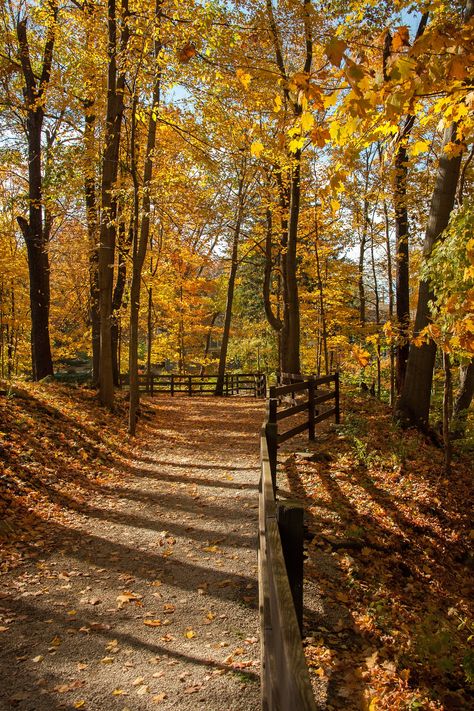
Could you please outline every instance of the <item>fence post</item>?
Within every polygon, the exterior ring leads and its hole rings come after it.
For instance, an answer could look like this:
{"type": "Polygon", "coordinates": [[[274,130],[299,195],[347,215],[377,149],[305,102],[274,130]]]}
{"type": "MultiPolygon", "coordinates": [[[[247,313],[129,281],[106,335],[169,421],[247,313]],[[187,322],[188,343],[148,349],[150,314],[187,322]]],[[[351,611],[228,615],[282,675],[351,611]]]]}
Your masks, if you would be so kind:
{"type": "Polygon", "coordinates": [[[240,392],[240,377],[238,373],[236,376],[236,390],[238,396],[240,392]]]}
{"type": "Polygon", "coordinates": [[[315,441],[315,384],[314,379],[310,376],[308,383],[308,421],[309,425],[308,432],[308,436],[310,441],[315,441]]]}
{"type": "Polygon", "coordinates": [[[340,394],[339,377],[339,373],[337,370],[334,375],[335,381],[335,420],[336,424],[340,424],[340,394]]]}
{"type": "Polygon", "coordinates": [[[286,502],[285,504],[277,503],[277,518],[285,562],[296,614],[300,632],[302,635],[303,621],[303,552],[304,530],[303,521],[304,509],[299,505],[286,502]]]}
{"type": "Polygon", "coordinates": [[[174,374],[171,374],[171,396],[174,396],[174,374]]]}
{"type": "Polygon", "coordinates": [[[154,375],[152,372],[150,375],[150,393],[152,397],[154,393],[154,375]]]}
{"type": "Polygon", "coordinates": [[[278,401],[276,397],[272,397],[272,392],[273,388],[270,388],[270,397],[268,401],[268,414],[266,430],[269,456],[270,466],[272,478],[273,490],[275,494],[276,491],[276,479],[277,461],[278,439],[278,427],[276,418],[278,401]]]}
{"type": "Polygon", "coordinates": [[[191,375],[188,375],[188,395],[191,396],[192,394],[192,384],[191,375]]]}

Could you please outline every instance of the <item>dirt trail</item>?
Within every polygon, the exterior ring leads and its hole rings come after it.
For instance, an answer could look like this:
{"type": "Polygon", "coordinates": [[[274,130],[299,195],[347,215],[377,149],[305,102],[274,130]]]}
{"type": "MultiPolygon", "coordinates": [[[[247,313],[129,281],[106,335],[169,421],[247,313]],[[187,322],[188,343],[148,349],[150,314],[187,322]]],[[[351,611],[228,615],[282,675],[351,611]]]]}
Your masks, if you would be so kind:
{"type": "Polygon", "coordinates": [[[68,525],[53,524],[56,544],[43,558],[2,576],[0,592],[0,671],[1,677],[0,708],[39,711],[82,708],[91,710],[202,709],[209,711],[256,711],[259,707],[259,661],[256,564],[258,465],[258,435],[262,414],[263,402],[246,399],[163,398],[154,400],[153,420],[148,423],[146,438],[117,487],[104,489],[69,515],[68,525]]]}

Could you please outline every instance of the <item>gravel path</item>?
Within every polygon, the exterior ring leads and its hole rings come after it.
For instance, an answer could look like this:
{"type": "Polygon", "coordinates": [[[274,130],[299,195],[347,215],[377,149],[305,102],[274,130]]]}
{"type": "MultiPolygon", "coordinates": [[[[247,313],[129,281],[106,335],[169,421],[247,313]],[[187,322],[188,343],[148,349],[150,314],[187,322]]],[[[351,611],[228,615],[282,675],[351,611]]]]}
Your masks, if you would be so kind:
{"type": "Polygon", "coordinates": [[[106,489],[81,505],[81,513],[70,512],[66,526],[54,524],[55,548],[43,558],[2,576],[0,583],[0,665],[1,671],[0,708],[39,711],[82,708],[91,710],[202,709],[206,711],[257,711],[260,702],[256,546],[258,506],[258,433],[263,414],[263,402],[248,399],[162,398],[153,401],[153,414],[136,457],[123,472],[120,485],[106,489]]]}

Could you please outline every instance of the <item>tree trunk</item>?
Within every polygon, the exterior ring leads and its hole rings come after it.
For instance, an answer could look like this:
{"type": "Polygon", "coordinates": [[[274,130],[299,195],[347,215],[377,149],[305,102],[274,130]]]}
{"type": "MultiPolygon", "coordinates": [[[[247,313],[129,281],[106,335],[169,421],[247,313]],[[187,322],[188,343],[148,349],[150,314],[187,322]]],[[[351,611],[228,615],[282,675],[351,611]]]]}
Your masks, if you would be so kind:
{"type": "MultiPolygon", "coordinates": [[[[383,202],[384,211],[385,234],[387,258],[387,274],[389,298],[389,316],[391,322],[393,320],[394,310],[394,297],[393,284],[392,261],[389,220],[387,203],[385,199],[383,202]]],[[[393,408],[395,401],[395,350],[393,345],[391,342],[390,347],[390,404],[393,408]]]]}
{"type": "Polygon", "coordinates": [[[459,389],[455,398],[453,410],[453,435],[461,438],[464,434],[467,422],[467,416],[474,394],[474,358],[468,364],[460,366],[460,380],[459,389]]]}
{"type": "MultiPolygon", "coordinates": [[[[151,205],[150,192],[154,160],[154,152],[156,140],[157,111],[160,104],[161,90],[161,69],[157,65],[152,97],[152,107],[149,113],[147,143],[143,177],[143,189],[140,234],[136,236],[134,241],[132,278],[130,300],[130,333],[129,356],[129,419],[128,430],[131,435],[135,435],[139,406],[138,367],[138,335],[141,279],[143,266],[148,246],[150,230],[150,213],[151,205]]],[[[154,41],[155,62],[158,58],[161,49],[161,44],[159,38],[154,41]]],[[[155,11],[157,21],[161,13],[161,0],[156,0],[155,11]]]]}
{"type": "Polygon", "coordinates": [[[443,395],[443,438],[444,448],[445,470],[445,474],[448,475],[451,473],[451,467],[452,447],[450,429],[450,423],[452,407],[452,383],[450,358],[448,353],[443,353],[444,386],[443,395]]]}
{"type": "MultiPolygon", "coordinates": [[[[435,341],[431,340],[418,347],[412,344],[410,348],[405,379],[396,410],[396,417],[404,425],[412,425],[424,430],[428,427],[432,380],[436,349],[435,341]]],[[[461,164],[461,155],[450,158],[443,150],[444,146],[456,140],[456,126],[452,125],[446,131],[439,161],[439,167],[431,203],[423,251],[425,259],[429,256],[436,241],[447,226],[454,203],[461,164]]],[[[429,303],[433,296],[428,283],[420,280],[415,326],[415,335],[419,334],[428,324],[430,319],[429,303]]]]}
{"type": "Polygon", "coordinates": [[[49,10],[52,20],[48,26],[39,81],[32,68],[27,33],[27,18],[19,20],[16,27],[24,84],[24,93],[27,110],[26,129],[28,145],[28,185],[29,219],[19,216],[17,220],[26,243],[28,260],[30,295],[32,369],[33,380],[38,380],[53,374],[53,369],[49,330],[50,284],[50,276],[48,250],[48,241],[49,231],[43,223],[42,174],[42,129],[44,117],[44,94],[50,80],[58,9],[56,0],[49,0],[49,10]]]}
{"type": "Polygon", "coordinates": [[[395,377],[397,395],[401,392],[404,382],[409,351],[409,335],[410,315],[409,292],[409,250],[408,227],[408,213],[406,199],[408,157],[405,145],[400,143],[397,150],[395,161],[394,197],[396,236],[396,310],[398,330],[398,341],[396,349],[396,373],[395,377]]]}
{"type": "Polygon", "coordinates": [[[321,337],[319,343],[320,343],[318,352],[317,365],[318,377],[320,374],[320,364],[321,352],[324,352],[325,372],[326,376],[329,372],[329,364],[327,342],[327,328],[325,304],[323,283],[321,271],[319,251],[319,226],[317,212],[317,208],[315,208],[315,245],[316,267],[316,274],[319,296],[319,302],[321,329],[321,337]]]}
{"type": "Polygon", "coordinates": [[[288,230],[288,238],[285,262],[286,262],[286,297],[287,323],[286,346],[284,369],[287,373],[300,374],[300,317],[297,276],[297,247],[301,189],[300,188],[301,166],[301,151],[299,150],[295,153],[290,190],[290,206],[288,230]]]}
{"type": "MultiPolygon", "coordinates": [[[[112,352],[112,313],[114,264],[116,233],[116,202],[113,192],[117,183],[119,150],[124,103],[125,73],[117,70],[117,53],[118,55],[116,4],[115,0],[108,0],[108,59],[107,111],[102,166],[100,240],[98,260],[100,318],[100,348],[99,395],[101,403],[112,409],[114,401],[114,386],[112,352]]],[[[128,44],[129,32],[127,23],[128,15],[128,0],[122,0],[123,22],[120,51],[124,52],[128,44]]]]}
{"type": "Polygon", "coordinates": [[[96,117],[92,112],[93,102],[84,102],[85,118],[84,135],[85,157],[84,174],[85,172],[84,188],[89,249],[89,278],[90,300],[90,313],[92,349],[92,382],[94,387],[98,386],[99,379],[100,335],[99,287],[98,276],[98,220],[96,186],[96,178],[94,166],[94,145],[95,141],[94,132],[96,117]]]}
{"type": "Polygon", "coordinates": [[[242,173],[239,181],[238,200],[237,218],[233,236],[231,259],[231,265],[228,283],[226,305],[223,330],[215,392],[215,396],[222,396],[224,386],[225,372],[232,314],[232,309],[235,287],[235,283],[238,265],[238,249],[240,237],[240,233],[243,216],[244,198],[244,177],[242,173]]]}
{"type": "Polygon", "coordinates": [[[113,291],[112,306],[111,329],[112,357],[112,363],[113,381],[115,386],[119,386],[120,374],[120,366],[118,354],[119,320],[119,313],[122,303],[126,284],[127,266],[127,258],[129,254],[133,232],[132,228],[129,233],[129,241],[125,240],[125,226],[122,220],[119,225],[118,264],[116,280],[115,286],[113,291]]]}

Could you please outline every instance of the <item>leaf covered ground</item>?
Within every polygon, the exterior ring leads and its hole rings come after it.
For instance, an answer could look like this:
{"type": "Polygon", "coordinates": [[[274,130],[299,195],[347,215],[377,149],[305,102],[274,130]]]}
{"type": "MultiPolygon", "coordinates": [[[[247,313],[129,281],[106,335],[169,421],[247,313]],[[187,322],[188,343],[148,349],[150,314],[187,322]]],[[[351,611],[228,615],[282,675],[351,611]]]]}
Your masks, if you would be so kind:
{"type": "Polygon", "coordinates": [[[37,557],[49,540],[47,525],[53,521],[66,521],[69,511],[78,507],[96,488],[113,482],[116,469],[131,456],[131,446],[126,435],[124,402],[119,400],[115,415],[97,406],[96,394],[89,390],[48,383],[19,383],[11,387],[4,386],[0,402],[0,540],[2,549],[1,570],[7,570],[24,559],[37,557]]]}
{"type": "Polygon", "coordinates": [[[258,506],[258,431],[263,417],[262,400],[166,397],[145,401],[138,439],[133,443],[125,433],[125,404],[112,416],[98,407],[91,392],[50,384],[16,386],[11,394],[0,395],[2,414],[2,516],[6,517],[0,542],[3,569],[0,580],[0,708],[37,711],[81,708],[92,711],[143,711],[154,708],[217,711],[257,711],[260,705],[256,541],[258,506]]]}
{"type": "Polygon", "coordinates": [[[443,474],[443,454],[416,431],[401,432],[392,423],[389,409],[372,398],[356,396],[345,399],[343,424],[326,431],[313,446],[314,462],[295,454],[286,455],[285,478],[280,485],[305,504],[309,529],[306,565],[306,655],[315,681],[326,686],[329,709],[434,709],[455,710],[473,708],[474,656],[472,643],[474,630],[472,603],[472,463],[467,455],[456,457],[450,478],[443,474]]]}

